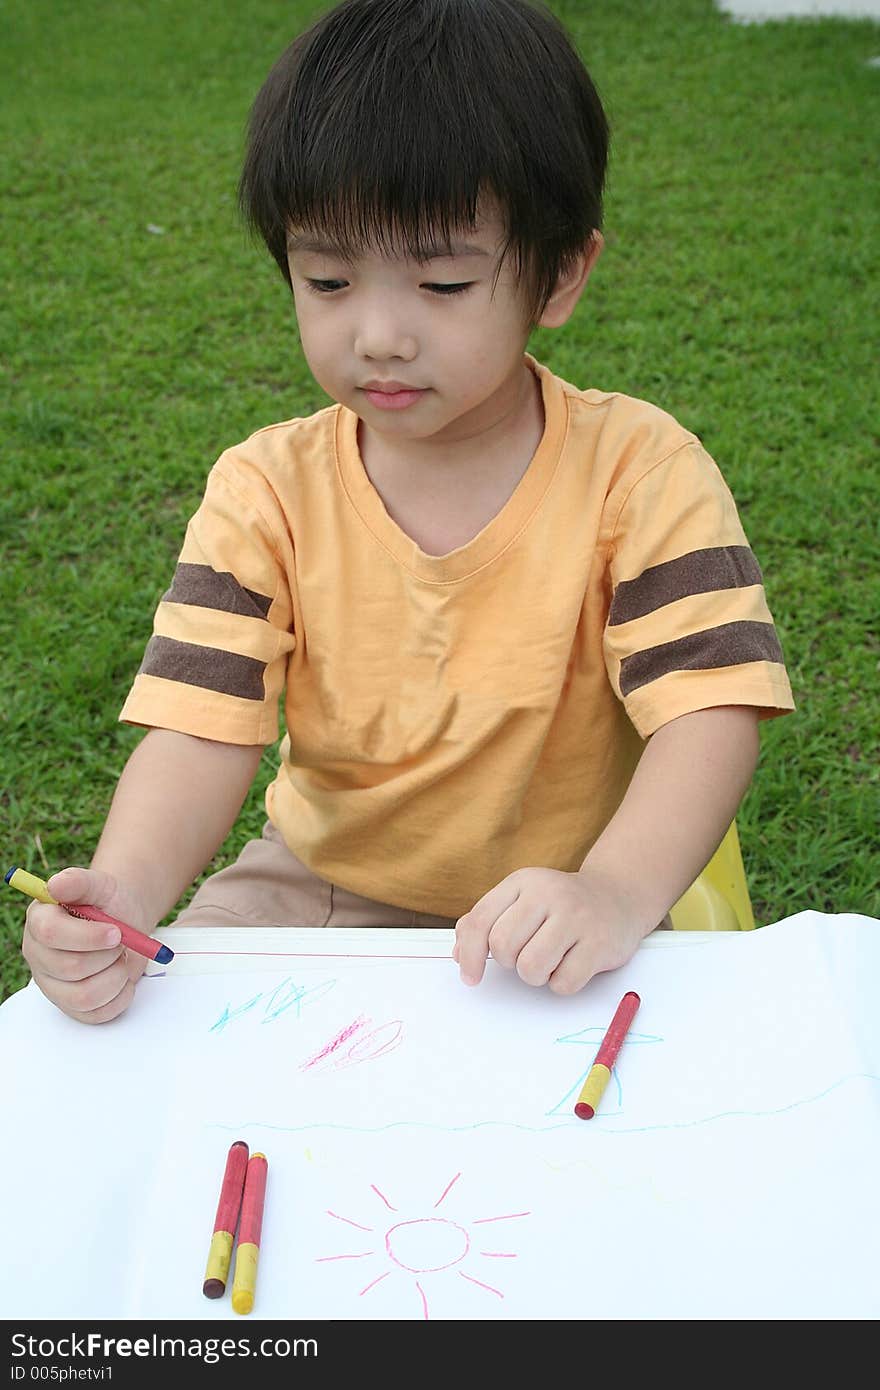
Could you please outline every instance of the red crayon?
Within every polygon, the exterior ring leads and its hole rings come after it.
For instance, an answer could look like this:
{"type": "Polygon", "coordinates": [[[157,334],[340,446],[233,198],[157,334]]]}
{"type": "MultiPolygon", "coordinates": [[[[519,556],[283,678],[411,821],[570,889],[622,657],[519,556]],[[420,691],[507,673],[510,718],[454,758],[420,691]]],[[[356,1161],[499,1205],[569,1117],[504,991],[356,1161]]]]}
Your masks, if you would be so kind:
{"type": "Polygon", "coordinates": [[[641,1001],[638,994],[630,990],[624,995],[617,1008],[596,1055],[592,1066],[574,1108],[574,1113],[583,1119],[592,1118],[610,1077],[612,1068],[641,1001]]]}
{"type": "Polygon", "coordinates": [[[141,932],[100,909],[90,905],[60,903],[50,894],[46,883],[35,875],[18,867],[13,867],[4,876],[7,884],[42,902],[62,906],[71,916],[112,925],[119,929],[123,945],[140,955],[163,964],[169,963],[174,957],[174,952],[160,941],[141,932]]]}
{"type": "Polygon", "coordinates": [[[242,1314],[250,1313],[254,1305],[255,1290],[267,1176],[267,1159],[263,1153],[254,1153],[249,1160],[246,1174],[232,1293],[232,1306],[235,1312],[242,1314]]]}
{"type": "Polygon", "coordinates": [[[122,945],[138,954],[165,965],[173,959],[174,953],[169,947],[118,919],[91,905],[79,904],[61,904],[69,914],[84,919],[108,924],[116,927],[120,930],[122,945]]]}
{"type": "Polygon", "coordinates": [[[219,1298],[225,1290],[234,1239],[242,1202],[249,1151],[245,1141],[235,1141],[229,1149],[215,1218],[213,1235],[206,1267],[203,1292],[208,1298],[219,1298]]]}

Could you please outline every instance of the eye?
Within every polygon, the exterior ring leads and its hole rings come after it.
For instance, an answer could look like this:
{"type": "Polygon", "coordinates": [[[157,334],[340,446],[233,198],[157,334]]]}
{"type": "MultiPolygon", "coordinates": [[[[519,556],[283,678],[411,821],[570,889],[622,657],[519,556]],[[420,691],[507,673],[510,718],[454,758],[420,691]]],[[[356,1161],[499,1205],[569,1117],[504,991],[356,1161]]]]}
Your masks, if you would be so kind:
{"type": "Polygon", "coordinates": [[[423,284],[423,287],[433,293],[439,295],[452,295],[462,293],[468,290],[474,282],[462,282],[450,284],[430,283],[423,284]]]}
{"type": "Polygon", "coordinates": [[[336,292],[341,289],[346,287],[347,282],[340,280],[336,280],[306,279],[305,283],[311,291],[321,294],[327,294],[336,292]]]}

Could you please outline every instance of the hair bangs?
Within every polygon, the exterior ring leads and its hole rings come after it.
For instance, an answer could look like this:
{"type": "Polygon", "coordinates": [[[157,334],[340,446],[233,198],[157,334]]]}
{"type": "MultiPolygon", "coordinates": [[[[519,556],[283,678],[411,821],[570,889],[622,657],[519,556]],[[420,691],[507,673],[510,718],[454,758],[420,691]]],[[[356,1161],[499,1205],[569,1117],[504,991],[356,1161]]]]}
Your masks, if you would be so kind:
{"type": "Polygon", "coordinates": [[[263,239],[289,284],[287,241],[291,229],[308,229],[353,259],[369,247],[423,261],[478,225],[482,209],[493,204],[506,233],[498,263],[511,256],[533,313],[543,307],[559,274],[601,224],[601,190],[608,132],[596,93],[557,21],[522,0],[346,0],[288,47],[269,74],[252,107],[247,150],[238,194],[249,227],[263,239]]]}
{"type": "Polygon", "coordinates": [[[424,262],[439,248],[449,251],[458,233],[476,228],[483,191],[479,171],[467,172],[444,161],[432,162],[426,145],[413,138],[410,150],[387,138],[339,147],[333,160],[317,145],[311,160],[302,162],[289,182],[279,192],[278,211],[287,228],[307,228],[338,249],[342,255],[353,258],[373,247],[388,255],[401,255],[424,262]],[[407,175],[401,178],[401,163],[409,161],[407,175]]]}

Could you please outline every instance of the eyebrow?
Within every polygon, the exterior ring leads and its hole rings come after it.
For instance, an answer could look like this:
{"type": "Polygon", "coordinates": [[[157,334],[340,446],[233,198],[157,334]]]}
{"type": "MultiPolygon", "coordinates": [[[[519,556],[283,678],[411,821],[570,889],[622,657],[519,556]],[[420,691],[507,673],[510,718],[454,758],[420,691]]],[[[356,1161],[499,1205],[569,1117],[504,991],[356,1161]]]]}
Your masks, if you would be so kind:
{"type": "MultiPolygon", "coordinates": [[[[298,235],[290,234],[287,239],[287,252],[301,252],[330,255],[344,260],[349,258],[338,245],[302,234],[298,235]]],[[[489,257],[491,253],[484,248],[472,243],[453,243],[449,246],[433,244],[424,248],[424,260],[470,256],[489,257]]]]}

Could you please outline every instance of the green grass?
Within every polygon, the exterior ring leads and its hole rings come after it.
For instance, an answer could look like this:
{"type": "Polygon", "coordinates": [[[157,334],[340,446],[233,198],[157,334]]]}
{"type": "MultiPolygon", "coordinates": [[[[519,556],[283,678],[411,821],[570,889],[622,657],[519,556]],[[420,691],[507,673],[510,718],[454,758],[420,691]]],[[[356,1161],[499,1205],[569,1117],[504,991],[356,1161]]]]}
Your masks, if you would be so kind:
{"type": "MultiPolygon", "coordinates": [[[[0,617],[0,843],[4,860],[44,872],[89,859],[118,773],[139,735],[115,722],[208,468],[222,449],[260,426],[325,404],[300,357],[290,301],[268,256],[247,242],[236,214],[235,191],[248,106],[273,59],[321,6],[296,0],[4,0],[0,148],[5,233],[0,251],[0,409],[2,413],[0,617]]],[[[806,908],[880,916],[877,855],[880,616],[877,439],[878,111],[880,28],[866,21],[797,21],[736,27],[706,0],[559,1],[552,6],[575,34],[610,112],[614,142],[606,214],[607,247],[575,319],[562,333],[536,333],[533,351],[569,380],[653,399],[698,433],[729,479],[760,562],[788,661],[799,712],[764,726],[762,760],[738,820],[756,917],[766,923],[806,908]]],[[[10,892],[0,905],[0,998],[28,979],[19,951],[24,901],[10,892]]],[[[269,749],[243,815],[214,864],[226,863],[259,827],[274,751],[269,749]]]]}

